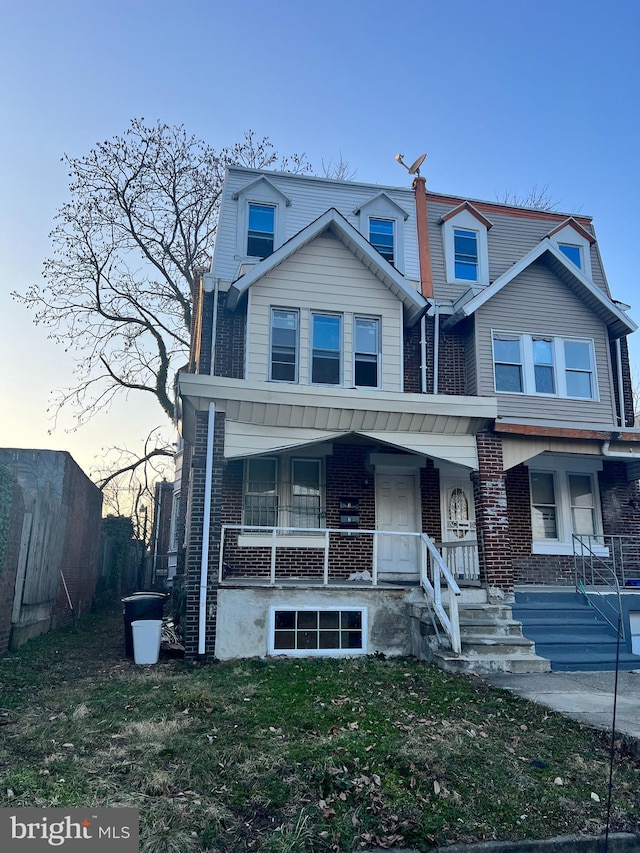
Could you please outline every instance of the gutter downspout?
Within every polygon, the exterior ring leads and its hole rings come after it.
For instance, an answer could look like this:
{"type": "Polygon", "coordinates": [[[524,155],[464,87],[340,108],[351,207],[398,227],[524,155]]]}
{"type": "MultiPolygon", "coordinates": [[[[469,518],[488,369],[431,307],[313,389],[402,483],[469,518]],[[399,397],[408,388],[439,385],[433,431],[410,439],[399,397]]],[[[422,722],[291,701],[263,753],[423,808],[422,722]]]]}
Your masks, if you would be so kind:
{"type": "Polygon", "coordinates": [[[215,402],[209,402],[206,460],[205,478],[204,513],[202,535],[202,550],[199,595],[198,640],[198,655],[204,655],[206,647],[206,614],[207,592],[209,548],[212,479],[213,469],[213,458],[215,423],[215,402]]]}
{"type": "Polygon", "coordinates": [[[421,325],[421,339],[420,343],[421,351],[421,366],[420,370],[421,376],[421,393],[426,394],[427,390],[426,371],[426,316],[424,313],[420,321],[421,325]]]}
{"type": "Polygon", "coordinates": [[[212,333],[211,354],[211,360],[210,375],[214,376],[215,374],[216,351],[217,331],[218,306],[219,292],[219,277],[214,278],[213,301],[212,333]]]}
{"type": "Polygon", "coordinates": [[[618,337],[615,342],[616,363],[618,384],[618,396],[619,418],[620,425],[625,428],[626,424],[623,383],[621,352],[620,340],[618,337]]]}
{"type": "Polygon", "coordinates": [[[439,382],[438,378],[439,368],[439,336],[440,318],[439,305],[434,301],[434,351],[433,384],[433,394],[436,395],[439,391],[439,382]]]}

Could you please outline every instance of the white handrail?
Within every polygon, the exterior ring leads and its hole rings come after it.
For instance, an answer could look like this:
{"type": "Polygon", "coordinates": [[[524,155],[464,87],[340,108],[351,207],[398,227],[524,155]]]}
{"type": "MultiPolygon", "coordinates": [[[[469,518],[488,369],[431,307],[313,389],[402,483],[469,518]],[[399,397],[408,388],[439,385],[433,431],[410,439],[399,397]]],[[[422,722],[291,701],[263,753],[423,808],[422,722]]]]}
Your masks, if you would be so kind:
{"type": "Polygon", "coordinates": [[[457,598],[461,593],[459,586],[433,542],[426,534],[422,533],[421,538],[423,545],[423,557],[421,561],[421,584],[429,603],[450,640],[452,651],[458,655],[461,651],[461,644],[458,602],[457,598]],[[448,590],[449,613],[442,604],[442,583],[443,579],[448,590]],[[432,568],[433,584],[429,577],[428,568],[429,562],[432,568]],[[425,559],[428,552],[429,560],[425,559]]]}
{"type": "MultiPolygon", "coordinates": [[[[450,641],[452,650],[459,654],[461,650],[458,599],[461,593],[457,582],[432,539],[425,533],[417,532],[359,529],[347,532],[373,536],[372,551],[373,560],[371,581],[373,586],[378,585],[378,574],[377,557],[379,549],[379,536],[418,537],[422,544],[419,550],[419,570],[421,585],[432,608],[450,641]],[[448,612],[443,603],[443,584],[448,596],[448,612]],[[430,578],[429,567],[432,569],[430,578]]],[[[318,537],[317,548],[324,551],[322,581],[324,586],[329,586],[329,551],[331,534],[345,533],[344,529],[280,527],[238,524],[236,525],[223,525],[220,554],[220,582],[224,581],[224,552],[225,532],[232,530],[247,532],[268,534],[270,539],[270,552],[269,583],[273,586],[276,582],[276,553],[278,547],[288,548],[287,535],[279,537],[279,534],[312,534],[318,537]]]]}

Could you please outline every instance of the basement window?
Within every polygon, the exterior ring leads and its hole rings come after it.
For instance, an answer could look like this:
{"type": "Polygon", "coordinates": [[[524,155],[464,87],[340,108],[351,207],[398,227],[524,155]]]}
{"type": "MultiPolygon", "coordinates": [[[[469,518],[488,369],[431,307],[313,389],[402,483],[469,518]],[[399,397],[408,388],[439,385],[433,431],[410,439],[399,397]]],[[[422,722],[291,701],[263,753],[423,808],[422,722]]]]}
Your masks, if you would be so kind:
{"type": "Polygon", "coordinates": [[[347,655],[366,653],[366,611],[362,609],[294,609],[275,607],[272,611],[272,629],[270,633],[270,654],[303,655],[347,655]]]}

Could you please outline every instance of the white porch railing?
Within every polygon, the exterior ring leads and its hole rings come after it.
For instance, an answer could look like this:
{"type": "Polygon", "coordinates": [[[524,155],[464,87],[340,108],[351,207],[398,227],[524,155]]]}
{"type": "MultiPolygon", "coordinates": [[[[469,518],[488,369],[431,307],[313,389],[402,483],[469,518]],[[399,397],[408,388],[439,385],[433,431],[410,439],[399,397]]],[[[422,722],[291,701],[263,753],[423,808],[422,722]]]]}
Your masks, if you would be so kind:
{"type": "MultiPolygon", "coordinates": [[[[271,586],[283,581],[308,581],[313,579],[313,572],[307,567],[302,576],[297,576],[290,570],[278,572],[277,555],[279,550],[321,551],[317,580],[324,586],[342,586],[355,581],[377,587],[380,583],[379,559],[380,541],[383,537],[400,537],[416,539],[417,555],[416,577],[435,616],[449,640],[453,651],[459,654],[461,649],[458,607],[458,598],[461,594],[457,581],[434,541],[426,533],[383,530],[273,527],[263,527],[243,525],[222,525],[219,564],[219,580],[221,584],[231,579],[260,580],[271,586]],[[268,549],[262,572],[255,566],[244,574],[242,570],[227,564],[227,544],[234,547],[233,561],[245,550],[268,549]],[[351,542],[362,542],[362,537],[371,537],[371,564],[363,565],[363,549],[354,555],[354,564],[352,573],[345,573],[344,560],[351,542]],[[339,571],[331,572],[332,551],[335,556],[340,552],[339,571]],[[229,541],[234,533],[247,538],[241,543],[229,541]]],[[[475,543],[468,542],[466,548],[475,549],[475,543]]],[[[472,555],[464,559],[471,563],[476,558],[472,555]]],[[[384,573],[385,580],[389,580],[390,573],[384,573]]]]}

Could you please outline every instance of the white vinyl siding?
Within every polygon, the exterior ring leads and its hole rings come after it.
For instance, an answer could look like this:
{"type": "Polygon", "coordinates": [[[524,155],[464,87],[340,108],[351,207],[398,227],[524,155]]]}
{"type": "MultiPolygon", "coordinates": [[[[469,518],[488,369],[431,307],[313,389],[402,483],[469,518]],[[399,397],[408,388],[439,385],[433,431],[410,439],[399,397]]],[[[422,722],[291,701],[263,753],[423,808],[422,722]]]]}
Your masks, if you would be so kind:
{"type": "Polygon", "coordinates": [[[348,250],[335,238],[323,236],[317,238],[268,274],[251,288],[249,297],[248,328],[247,380],[264,381],[268,379],[270,319],[272,309],[296,305],[300,314],[298,382],[302,385],[311,384],[313,346],[311,338],[312,317],[319,314],[334,315],[339,305],[342,324],[343,350],[343,387],[354,387],[353,361],[354,343],[354,316],[379,318],[381,354],[379,366],[380,386],[385,390],[402,391],[402,346],[403,338],[402,306],[398,299],[348,250]]]}
{"type": "Polygon", "coordinates": [[[517,334],[525,334],[535,338],[570,338],[578,332],[581,340],[592,341],[598,399],[571,399],[569,413],[566,397],[522,393],[518,394],[497,393],[499,416],[552,419],[577,423],[615,423],[615,412],[612,391],[612,379],[607,328],[541,261],[532,265],[475,313],[475,326],[478,363],[478,394],[489,396],[495,394],[493,362],[493,332],[507,330],[517,334]]]}

